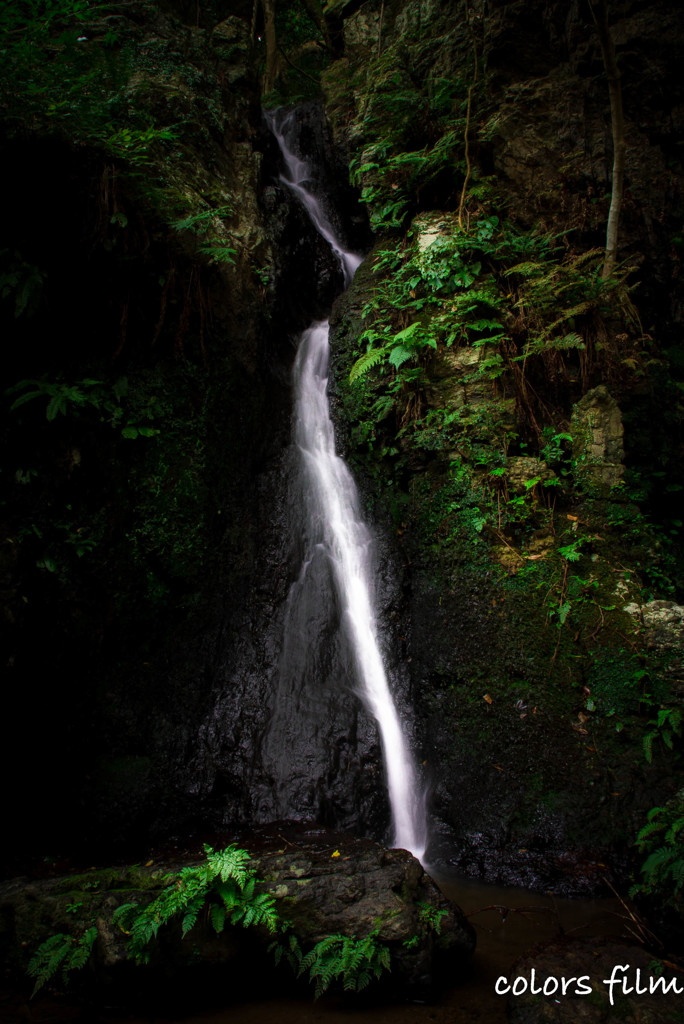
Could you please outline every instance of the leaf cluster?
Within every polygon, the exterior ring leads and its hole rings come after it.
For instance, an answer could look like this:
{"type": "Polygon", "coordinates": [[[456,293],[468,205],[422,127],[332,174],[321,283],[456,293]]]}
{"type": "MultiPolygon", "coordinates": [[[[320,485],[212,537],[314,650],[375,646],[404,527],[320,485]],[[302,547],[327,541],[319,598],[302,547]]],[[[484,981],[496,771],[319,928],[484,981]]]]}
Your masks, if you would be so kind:
{"type": "Polygon", "coordinates": [[[110,385],[101,380],[87,378],[70,383],[61,379],[50,380],[45,376],[39,379],[24,379],[4,391],[7,396],[17,395],[10,407],[11,412],[36,399],[47,399],[46,418],[52,423],[58,416],[77,415],[84,411],[93,410],[99,414],[100,420],[119,430],[123,438],[152,437],[159,433],[159,429],[142,420],[153,421],[163,410],[155,402],[149,401],[144,409],[127,409],[126,403],[129,393],[128,378],[120,377],[110,385]]]}
{"type": "Polygon", "coordinates": [[[682,737],[684,721],[684,715],[679,708],[661,707],[658,711],[655,719],[650,720],[648,725],[654,727],[644,735],[643,742],[644,754],[648,763],[652,763],[653,757],[653,745],[656,740],[660,740],[668,750],[673,751],[675,742],[682,737]]]}
{"type": "Polygon", "coordinates": [[[149,962],[151,941],[156,938],[160,928],[175,919],[179,920],[183,938],[195,925],[201,912],[205,912],[216,933],[222,932],[227,923],[244,927],[263,926],[270,932],[278,931],[280,923],[273,896],[254,891],[258,880],[248,866],[250,857],[247,852],[232,845],[221,851],[215,851],[205,844],[206,860],[202,865],[185,867],[176,875],[167,876],[167,885],[157,898],[141,909],[136,903],[125,903],[115,911],[113,917],[127,932],[129,949],[137,963],[149,962]]]}
{"type": "Polygon", "coordinates": [[[462,79],[431,74],[421,78],[415,74],[408,51],[403,46],[387,48],[370,59],[368,66],[358,72],[356,87],[365,97],[358,127],[359,153],[350,164],[351,180],[360,187],[362,200],[368,204],[372,228],[379,231],[395,231],[404,226],[407,217],[419,207],[423,190],[442,179],[450,190],[456,187],[457,172],[465,170],[463,140],[469,83],[462,79]]]}
{"type": "Polygon", "coordinates": [[[434,907],[427,903],[419,901],[417,905],[421,922],[430,930],[435,932],[436,935],[441,935],[442,918],[448,916],[448,912],[446,909],[434,907]]]}
{"type": "Polygon", "coordinates": [[[635,884],[630,891],[631,897],[639,894],[656,895],[670,905],[676,906],[681,903],[684,886],[684,789],[665,805],[652,808],[647,815],[647,821],[638,834],[635,844],[640,854],[648,854],[641,867],[642,882],[635,884]]]}
{"type": "Polygon", "coordinates": [[[149,188],[150,168],[154,160],[163,157],[171,143],[178,143],[182,123],[157,123],[157,113],[152,114],[144,83],[133,84],[146,48],[120,39],[115,25],[125,24],[125,5],[104,3],[95,4],[84,0],[18,0],[3,6],[0,18],[0,95],[4,127],[10,138],[27,130],[66,136],[71,144],[90,145],[104,152],[109,160],[124,162],[132,179],[146,171],[145,185],[149,188]]]}
{"type": "Polygon", "coordinates": [[[375,932],[363,938],[350,937],[337,934],[329,936],[320,941],[305,955],[299,957],[297,972],[299,976],[307,974],[310,981],[315,984],[315,998],[319,998],[334,982],[340,982],[345,991],[359,992],[368,986],[373,978],[379,979],[383,972],[391,970],[389,949],[377,940],[377,933],[375,932]]]}
{"type": "Polygon", "coordinates": [[[40,946],[30,961],[27,970],[29,976],[35,978],[35,983],[32,996],[48,981],[59,973],[65,984],[71,971],[82,969],[89,959],[97,937],[97,927],[89,927],[79,938],[63,933],[54,934],[40,946]]]}

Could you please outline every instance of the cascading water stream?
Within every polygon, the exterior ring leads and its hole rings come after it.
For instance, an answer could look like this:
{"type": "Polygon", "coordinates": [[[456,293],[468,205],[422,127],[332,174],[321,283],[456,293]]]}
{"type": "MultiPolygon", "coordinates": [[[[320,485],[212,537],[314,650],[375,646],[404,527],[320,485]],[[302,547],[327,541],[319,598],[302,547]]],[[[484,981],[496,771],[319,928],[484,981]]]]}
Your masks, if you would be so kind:
{"type": "MultiPolygon", "coordinates": [[[[410,850],[420,860],[426,850],[427,832],[424,797],[418,786],[410,753],[390,690],[379,647],[374,609],[371,597],[371,536],[361,517],[355,483],[344,461],[337,454],[327,394],[329,347],[329,321],[313,323],[301,336],[294,367],[295,397],[295,439],[302,456],[307,477],[308,514],[317,525],[317,533],[330,558],[344,624],[351,644],[360,682],[360,694],[377,722],[382,744],[396,846],[410,850]]],[[[287,172],[281,180],[298,197],[321,236],[330,244],[342,267],[346,288],[362,260],[359,256],[344,250],[318,200],[306,186],[310,178],[309,168],[287,145],[288,114],[279,125],[277,113],[270,116],[270,126],[280,146],[287,172]]]]}

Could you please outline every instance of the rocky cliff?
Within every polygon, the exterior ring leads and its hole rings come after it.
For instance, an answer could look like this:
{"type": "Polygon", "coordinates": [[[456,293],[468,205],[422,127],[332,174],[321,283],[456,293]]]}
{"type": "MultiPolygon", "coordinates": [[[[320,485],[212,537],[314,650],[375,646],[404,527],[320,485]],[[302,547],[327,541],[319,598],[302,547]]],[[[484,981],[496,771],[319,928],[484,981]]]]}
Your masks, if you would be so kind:
{"type": "Polygon", "coordinates": [[[323,75],[327,109],[379,236],[373,250],[336,315],[336,392],[350,450],[381,528],[396,535],[397,569],[403,582],[400,632],[424,739],[423,756],[438,819],[447,826],[445,848],[468,870],[535,885],[592,886],[606,856],[620,864],[650,804],[676,787],[666,720],[678,719],[681,697],[676,631],[658,652],[643,627],[656,596],[676,619],[681,585],[681,461],[679,228],[682,205],[682,169],[676,146],[682,102],[674,78],[677,29],[667,4],[611,4],[609,11],[625,110],[626,167],[617,270],[605,279],[602,270],[612,171],[611,112],[599,36],[589,5],[368,3],[345,19],[345,55],[323,75]]]}

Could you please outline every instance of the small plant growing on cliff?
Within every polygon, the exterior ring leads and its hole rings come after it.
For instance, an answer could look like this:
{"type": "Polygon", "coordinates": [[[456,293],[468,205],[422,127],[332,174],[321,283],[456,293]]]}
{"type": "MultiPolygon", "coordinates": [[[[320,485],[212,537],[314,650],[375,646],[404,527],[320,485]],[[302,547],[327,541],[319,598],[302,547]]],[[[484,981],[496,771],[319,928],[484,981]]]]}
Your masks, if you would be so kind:
{"type": "Polygon", "coordinates": [[[422,902],[418,902],[419,915],[422,923],[430,930],[434,931],[437,935],[441,935],[442,918],[448,916],[447,910],[434,907],[427,903],[422,902]]]}
{"type": "Polygon", "coordinates": [[[655,740],[660,739],[669,750],[673,751],[675,739],[682,737],[683,716],[680,710],[675,708],[661,707],[658,711],[656,718],[648,722],[648,726],[655,726],[643,737],[643,744],[644,754],[648,763],[652,763],[653,757],[653,745],[655,740]]]}

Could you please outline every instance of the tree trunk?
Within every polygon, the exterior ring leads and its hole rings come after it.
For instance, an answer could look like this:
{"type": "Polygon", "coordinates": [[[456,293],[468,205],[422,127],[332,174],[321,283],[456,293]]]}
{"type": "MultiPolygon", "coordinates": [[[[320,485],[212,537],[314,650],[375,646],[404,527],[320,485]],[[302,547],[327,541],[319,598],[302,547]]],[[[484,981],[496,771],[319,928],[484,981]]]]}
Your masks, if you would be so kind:
{"type": "Polygon", "coordinates": [[[304,6],[309,16],[319,29],[322,35],[325,45],[329,50],[334,51],[329,26],[325,18],[322,6],[319,0],[302,0],[304,6]]]}
{"type": "Polygon", "coordinates": [[[604,65],[608,80],[611,111],[613,150],[613,166],[611,199],[606,236],[606,250],[602,278],[607,279],[614,270],[617,254],[619,216],[623,195],[625,151],[624,122],[621,88],[620,74],[617,64],[614,45],[610,33],[606,0],[590,0],[591,10],[597,27],[604,65]]]}
{"type": "Polygon", "coordinates": [[[275,26],[275,0],[262,0],[264,20],[264,30],[266,45],[266,64],[263,85],[263,92],[265,96],[273,90],[277,75],[278,55],[275,26]]]}

